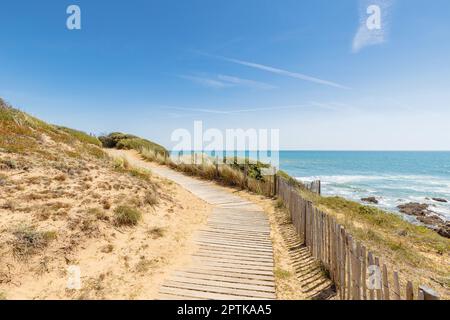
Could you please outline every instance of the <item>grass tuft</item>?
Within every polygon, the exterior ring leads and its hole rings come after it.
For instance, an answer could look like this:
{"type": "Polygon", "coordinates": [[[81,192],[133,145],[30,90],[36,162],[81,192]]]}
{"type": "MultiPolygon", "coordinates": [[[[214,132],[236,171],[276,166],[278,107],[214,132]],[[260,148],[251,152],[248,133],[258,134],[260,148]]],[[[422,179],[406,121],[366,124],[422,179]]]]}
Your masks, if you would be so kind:
{"type": "Polygon", "coordinates": [[[152,238],[153,239],[157,239],[163,237],[165,234],[165,228],[158,227],[154,227],[149,230],[148,233],[152,238]]]}
{"type": "Polygon", "coordinates": [[[15,237],[12,244],[13,246],[13,252],[16,257],[20,259],[25,259],[40,250],[46,247],[50,241],[57,238],[57,233],[53,231],[40,232],[35,230],[33,227],[21,227],[14,231],[13,233],[15,237]]]}
{"type": "Polygon", "coordinates": [[[153,206],[157,205],[159,203],[159,199],[157,193],[153,191],[149,191],[145,194],[144,199],[144,203],[148,205],[153,206]]]}
{"type": "Polygon", "coordinates": [[[120,226],[133,226],[138,224],[142,217],[142,213],[138,210],[134,208],[127,206],[118,206],[114,211],[115,219],[115,223],[120,226]]]}

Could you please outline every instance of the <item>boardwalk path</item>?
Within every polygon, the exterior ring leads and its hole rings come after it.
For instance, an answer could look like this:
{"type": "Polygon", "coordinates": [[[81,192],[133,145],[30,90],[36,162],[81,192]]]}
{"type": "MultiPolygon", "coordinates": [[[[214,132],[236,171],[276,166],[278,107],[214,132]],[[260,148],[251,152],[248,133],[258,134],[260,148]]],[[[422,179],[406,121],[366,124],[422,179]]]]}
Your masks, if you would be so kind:
{"type": "MultiPolygon", "coordinates": [[[[239,299],[276,299],[273,269],[273,251],[268,218],[261,208],[255,204],[247,201],[227,190],[219,187],[213,183],[189,177],[165,167],[151,167],[153,172],[182,186],[196,196],[214,206],[206,226],[195,235],[198,249],[193,255],[192,264],[174,272],[163,284],[159,292],[159,299],[239,299]]],[[[134,160],[134,165],[148,167],[148,163],[134,160]]]]}

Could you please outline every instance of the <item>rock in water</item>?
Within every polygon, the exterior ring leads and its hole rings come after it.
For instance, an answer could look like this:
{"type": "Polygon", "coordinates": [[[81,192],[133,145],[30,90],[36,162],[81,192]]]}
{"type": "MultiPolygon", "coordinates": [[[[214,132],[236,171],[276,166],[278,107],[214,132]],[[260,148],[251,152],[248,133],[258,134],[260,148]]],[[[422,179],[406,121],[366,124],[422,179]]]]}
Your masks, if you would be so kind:
{"type": "Polygon", "coordinates": [[[428,210],[429,205],[425,204],[415,203],[409,203],[401,205],[397,207],[401,213],[404,213],[410,215],[419,216],[423,216],[427,215],[431,213],[432,212],[428,210]]]}
{"type": "Polygon", "coordinates": [[[366,198],[365,198],[360,199],[364,202],[373,203],[373,204],[377,204],[380,202],[374,197],[368,197],[366,198]]]}
{"type": "Polygon", "coordinates": [[[445,203],[449,202],[445,199],[441,198],[433,198],[431,199],[437,202],[445,203]]]}
{"type": "Polygon", "coordinates": [[[447,238],[450,238],[450,222],[446,222],[432,211],[428,209],[429,205],[425,204],[415,203],[406,203],[408,204],[399,205],[398,207],[399,211],[405,214],[409,215],[416,216],[417,220],[424,224],[430,229],[436,231],[440,235],[447,238]]]}

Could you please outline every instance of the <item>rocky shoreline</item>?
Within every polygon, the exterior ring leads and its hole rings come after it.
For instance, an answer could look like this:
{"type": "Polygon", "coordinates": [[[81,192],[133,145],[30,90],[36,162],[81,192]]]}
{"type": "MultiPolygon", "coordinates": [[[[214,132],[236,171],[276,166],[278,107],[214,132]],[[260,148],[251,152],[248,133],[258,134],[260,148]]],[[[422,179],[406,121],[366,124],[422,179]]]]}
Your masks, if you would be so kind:
{"type": "Polygon", "coordinates": [[[450,238],[450,222],[445,221],[436,214],[436,213],[429,209],[430,205],[426,204],[416,203],[411,202],[406,204],[400,205],[397,207],[401,213],[416,217],[416,219],[424,224],[431,229],[434,230],[443,237],[450,238]]]}
{"type": "MultiPolygon", "coordinates": [[[[435,231],[440,235],[447,238],[450,238],[450,222],[443,220],[437,213],[432,211],[430,208],[431,205],[422,203],[410,202],[411,203],[404,204],[397,206],[397,207],[401,213],[411,216],[414,216],[418,221],[422,223],[429,228],[435,231]]],[[[369,197],[363,198],[360,200],[367,203],[375,204],[379,203],[378,199],[374,197],[369,197]]],[[[447,203],[448,200],[440,198],[431,198],[434,202],[447,203]]]]}

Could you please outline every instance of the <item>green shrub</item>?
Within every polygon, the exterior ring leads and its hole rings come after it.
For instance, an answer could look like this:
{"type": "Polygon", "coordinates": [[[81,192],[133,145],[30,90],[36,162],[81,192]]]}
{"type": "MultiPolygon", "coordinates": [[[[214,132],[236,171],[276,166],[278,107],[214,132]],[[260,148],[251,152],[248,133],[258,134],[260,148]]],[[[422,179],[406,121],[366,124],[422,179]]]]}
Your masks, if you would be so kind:
{"type": "Polygon", "coordinates": [[[239,170],[242,172],[244,172],[246,168],[248,176],[257,180],[263,180],[262,169],[269,169],[270,165],[269,164],[265,164],[258,161],[256,163],[252,161],[249,161],[249,159],[237,159],[239,158],[234,159],[232,163],[230,163],[230,159],[225,159],[226,163],[233,168],[239,170]]]}
{"type": "Polygon", "coordinates": [[[144,149],[155,152],[162,155],[168,155],[168,151],[162,146],[148,140],[140,138],[136,136],[130,134],[126,134],[118,132],[113,132],[108,135],[99,137],[99,139],[104,147],[107,148],[128,149],[133,149],[140,152],[144,149]]]}
{"type": "Polygon", "coordinates": [[[139,221],[140,221],[142,217],[142,213],[136,209],[131,207],[125,206],[119,206],[114,210],[115,220],[116,224],[120,226],[124,225],[126,226],[130,226],[137,225],[139,221]]]}

